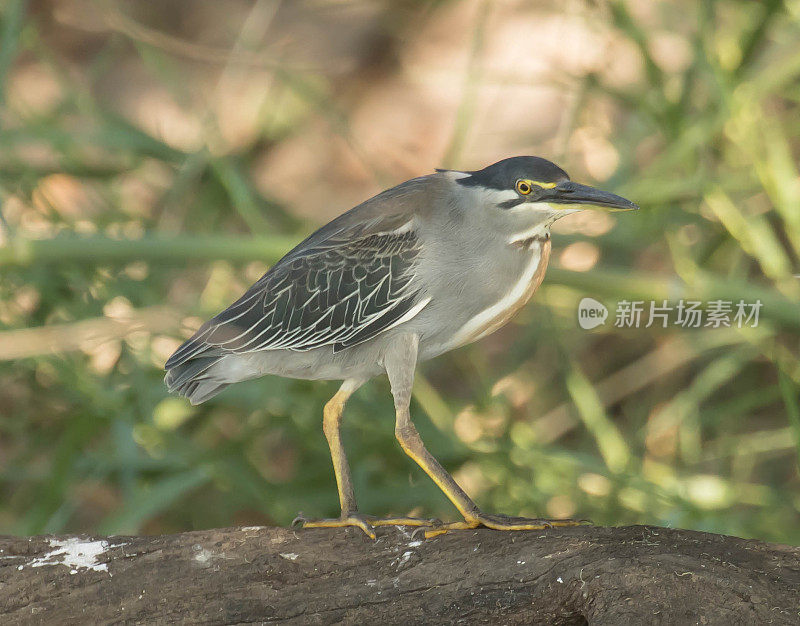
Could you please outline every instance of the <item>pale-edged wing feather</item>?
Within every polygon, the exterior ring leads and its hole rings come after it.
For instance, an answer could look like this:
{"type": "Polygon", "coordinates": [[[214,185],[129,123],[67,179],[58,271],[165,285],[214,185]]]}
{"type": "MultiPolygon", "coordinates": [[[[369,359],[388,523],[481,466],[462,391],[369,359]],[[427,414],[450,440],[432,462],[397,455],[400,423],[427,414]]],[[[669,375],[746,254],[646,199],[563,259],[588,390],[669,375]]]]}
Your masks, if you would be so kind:
{"type": "Polygon", "coordinates": [[[412,224],[412,217],[406,214],[387,217],[375,217],[365,222],[334,221],[307,239],[288,254],[255,283],[239,300],[206,323],[170,357],[166,365],[167,370],[210,351],[215,354],[242,353],[280,349],[303,351],[330,345],[335,352],[366,341],[397,324],[424,305],[417,290],[414,277],[420,251],[420,243],[412,224]]]}

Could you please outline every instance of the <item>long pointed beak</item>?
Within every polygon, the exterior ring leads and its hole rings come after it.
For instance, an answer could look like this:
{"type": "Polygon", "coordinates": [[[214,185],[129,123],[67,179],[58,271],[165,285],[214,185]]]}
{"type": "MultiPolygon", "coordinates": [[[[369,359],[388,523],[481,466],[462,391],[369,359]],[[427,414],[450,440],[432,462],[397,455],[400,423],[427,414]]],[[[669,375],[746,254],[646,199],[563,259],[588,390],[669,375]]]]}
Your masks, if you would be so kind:
{"type": "Polygon", "coordinates": [[[619,211],[638,210],[639,206],[628,200],[615,194],[570,181],[566,181],[547,191],[545,201],[555,204],[566,205],[558,208],[597,209],[609,211],[619,211]]]}

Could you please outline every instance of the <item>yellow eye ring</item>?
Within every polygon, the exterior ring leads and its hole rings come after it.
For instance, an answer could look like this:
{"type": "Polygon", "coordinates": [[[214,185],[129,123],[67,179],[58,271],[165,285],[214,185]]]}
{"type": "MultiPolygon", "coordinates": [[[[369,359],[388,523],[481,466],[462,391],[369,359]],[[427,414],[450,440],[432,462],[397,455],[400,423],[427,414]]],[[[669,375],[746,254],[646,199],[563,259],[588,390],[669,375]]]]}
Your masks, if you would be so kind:
{"type": "Polygon", "coordinates": [[[531,185],[527,181],[523,180],[518,180],[516,183],[516,191],[523,195],[527,195],[531,193],[532,189],[531,185]]]}

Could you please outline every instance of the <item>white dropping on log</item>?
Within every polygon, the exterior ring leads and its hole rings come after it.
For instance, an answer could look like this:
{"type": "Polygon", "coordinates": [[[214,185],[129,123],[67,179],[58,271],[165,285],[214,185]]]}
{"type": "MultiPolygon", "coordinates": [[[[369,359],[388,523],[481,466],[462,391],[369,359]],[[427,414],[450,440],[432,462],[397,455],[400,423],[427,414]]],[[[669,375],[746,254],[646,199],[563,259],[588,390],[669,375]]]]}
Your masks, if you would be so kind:
{"type": "Polygon", "coordinates": [[[108,571],[108,565],[103,562],[98,562],[98,558],[108,550],[110,546],[108,542],[103,540],[85,540],[75,537],[71,537],[64,540],[48,539],[51,550],[40,557],[35,558],[29,563],[29,567],[41,567],[53,565],[63,565],[69,567],[71,575],[82,569],[87,569],[93,571],[108,571]]]}

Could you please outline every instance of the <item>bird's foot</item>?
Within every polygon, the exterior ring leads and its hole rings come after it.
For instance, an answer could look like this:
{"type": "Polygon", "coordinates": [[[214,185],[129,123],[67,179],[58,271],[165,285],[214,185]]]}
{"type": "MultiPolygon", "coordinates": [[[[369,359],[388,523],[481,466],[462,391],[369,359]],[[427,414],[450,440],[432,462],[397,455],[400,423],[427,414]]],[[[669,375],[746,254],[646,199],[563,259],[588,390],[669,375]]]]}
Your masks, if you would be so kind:
{"type": "Polygon", "coordinates": [[[303,528],[328,528],[355,527],[359,528],[369,537],[374,540],[377,538],[372,523],[364,516],[356,512],[350,512],[338,518],[334,518],[314,520],[306,518],[301,512],[293,521],[291,526],[300,526],[303,528]]]}
{"type": "Polygon", "coordinates": [[[382,518],[371,516],[366,516],[366,519],[374,526],[395,526],[426,527],[436,527],[444,524],[440,519],[432,518],[401,517],[386,517],[382,518]]]}
{"type": "Polygon", "coordinates": [[[442,524],[419,530],[424,533],[425,538],[432,538],[446,533],[452,530],[458,530],[473,529],[481,526],[495,530],[508,531],[541,530],[556,527],[571,527],[592,524],[587,520],[559,519],[547,519],[518,517],[499,514],[488,514],[479,512],[462,521],[442,524]]]}

